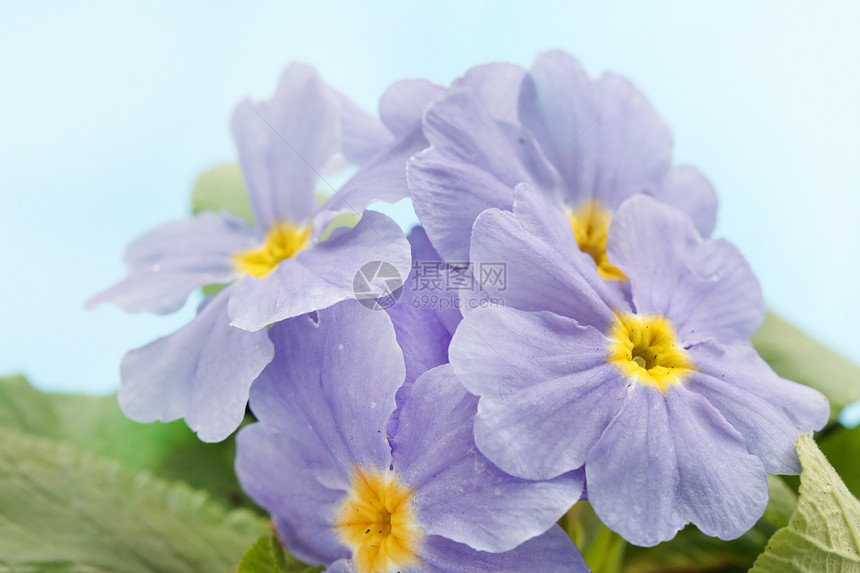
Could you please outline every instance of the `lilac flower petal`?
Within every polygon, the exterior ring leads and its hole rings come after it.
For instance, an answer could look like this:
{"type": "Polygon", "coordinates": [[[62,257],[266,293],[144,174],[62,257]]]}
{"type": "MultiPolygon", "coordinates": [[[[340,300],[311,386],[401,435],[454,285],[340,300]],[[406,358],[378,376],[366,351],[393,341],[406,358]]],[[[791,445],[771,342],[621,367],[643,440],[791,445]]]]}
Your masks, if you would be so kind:
{"type": "Polygon", "coordinates": [[[363,111],[345,96],[336,90],[332,90],[338,100],[340,113],[339,115],[342,140],[341,145],[343,154],[351,163],[362,164],[391,144],[394,138],[387,128],[377,119],[363,111]]]}
{"type": "Polygon", "coordinates": [[[414,381],[430,369],[448,362],[448,349],[451,339],[451,334],[434,309],[417,308],[404,304],[402,301],[386,310],[393,323],[398,344],[402,351],[406,367],[406,375],[404,383],[398,390],[396,396],[397,408],[390,418],[387,428],[388,435],[396,435],[402,405],[409,399],[414,381]]]}
{"type": "Polygon", "coordinates": [[[502,183],[512,188],[518,183],[531,180],[531,176],[522,166],[516,138],[493,118],[486,106],[473,91],[464,89],[455,89],[428,107],[424,115],[423,130],[426,137],[433,146],[442,150],[454,160],[458,160],[493,175],[502,183]]]}
{"type": "Polygon", "coordinates": [[[128,417],[138,422],[169,421],[184,417],[188,425],[204,441],[211,442],[223,440],[237,428],[243,419],[250,386],[273,356],[273,347],[264,331],[251,333],[229,326],[226,309],[231,288],[227,288],[206,304],[195,319],[175,333],[128,353],[122,361],[122,383],[118,395],[119,405],[128,417]]]}
{"type": "Polygon", "coordinates": [[[429,535],[441,535],[479,550],[492,551],[506,551],[547,530],[578,500],[582,489],[582,475],[568,474],[550,481],[534,482],[515,478],[504,473],[476,451],[472,429],[477,400],[459,384],[450,366],[444,365],[425,373],[414,384],[410,399],[404,404],[397,433],[394,437],[393,468],[415,490],[414,501],[423,528],[429,535]]]}
{"type": "Polygon", "coordinates": [[[456,292],[449,290],[438,293],[425,281],[435,280],[435,274],[444,272],[444,264],[430,243],[422,227],[416,226],[410,232],[408,238],[412,251],[413,268],[404,284],[400,300],[394,305],[386,309],[394,326],[398,343],[401,347],[406,365],[406,379],[396,396],[398,407],[389,422],[388,435],[395,435],[399,421],[400,407],[408,398],[412,384],[420,375],[437,366],[448,363],[448,349],[451,339],[462,316],[456,304],[456,292]],[[429,274],[433,277],[425,278],[429,274]]]}
{"type": "MultiPolygon", "coordinates": [[[[528,184],[522,183],[515,188],[515,202],[512,210],[523,227],[530,233],[539,237],[548,244],[553,245],[562,253],[575,253],[580,250],[573,233],[572,225],[564,214],[562,205],[552,197],[528,184]]],[[[592,261],[592,267],[596,270],[596,265],[592,261]]]]}
{"type": "Polygon", "coordinates": [[[590,257],[577,249],[572,252],[563,252],[559,245],[548,243],[543,237],[531,233],[514,213],[491,209],[482,213],[476,220],[473,228],[470,254],[472,260],[481,263],[505,263],[506,281],[504,288],[484,282],[483,289],[489,296],[503,299],[506,306],[528,311],[548,310],[560,315],[574,318],[581,323],[593,325],[603,331],[614,319],[613,310],[625,310],[627,305],[618,292],[600,278],[590,257]]]}
{"type": "Polygon", "coordinates": [[[463,88],[469,88],[478,94],[486,106],[491,116],[498,120],[517,125],[519,124],[518,113],[518,103],[520,87],[525,75],[525,70],[517,65],[505,63],[490,63],[470,68],[464,76],[455,80],[451,85],[452,89],[463,88]]]}
{"type": "Polygon", "coordinates": [[[730,540],[747,531],[762,516],[768,497],[765,472],[760,460],[749,453],[741,435],[701,396],[676,388],[665,396],[651,389],[634,383],[621,410],[589,454],[586,464],[589,501],[603,522],[631,543],[648,547],[670,539],[687,523],[691,522],[708,535],[730,540]]]}
{"type": "Polygon", "coordinates": [[[717,200],[716,193],[712,185],[700,171],[690,166],[683,165],[672,167],[665,175],[658,188],[653,194],[655,198],[684,212],[691,218],[701,236],[708,237],[712,233],[716,219],[717,200]]]}
{"type": "Polygon", "coordinates": [[[325,569],[325,573],[357,573],[354,567],[354,563],[349,559],[343,558],[339,559],[330,565],[325,569]]]}
{"type": "Polygon", "coordinates": [[[174,312],[183,306],[191,292],[205,285],[233,282],[237,277],[230,255],[256,246],[255,236],[244,221],[225,213],[219,214],[204,212],[192,218],[166,224],[146,234],[130,244],[126,251],[124,259],[130,275],[124,280],[89,300],[85,306],[92,308],[104,303],[111,303],[127,312],[148,312],[162,314],[174,312]]]}
{"type": "Polygon", "coordinates": [[[596,155],[597,139],[596,121],[601,111],[595,101],[594,90],[590,80],[578,62],[570,56],[560,51],[546,51],[538,55],[523,82],[519,100],[519,116],[522,123],[537,139],[544,153],[564,180],[567,202],[576,203],[592,197],[598,163],[605,158],[596,155]]]}
{"type": "Polygon", "coordinates": [[[428,297],[430,285],[425,283],[428,279],[425,275],[444,272],[444,264],[430,243],[423,228],[416,225],[407,237],[412,251],[412,268],[404,284],[400,300],[394,305],[386,309],[394,325],[398,342],[403,351],[407,371],[406,380],[409,385],[422,374],[431,368],[448,362],[448,347],[452,336],[462,317],[454,302],[453,294],[450,290],[440,293],[432,291],[436,299],[428,297]]]}
{"type": "Polygon", "coordinates": [[[437,251],[447,262],[460,262],[468,260],[468,240],[475,217],[489,207],[510,208],[513,200],[513,188],[519,183],[533,179],[523,165],[522,150],[515,133],[494,119],[477,94],[467,89],[451,90],[445,97],[431,105],[425,113],[423,124],[424,134],[433,147],[412,159],[407,170],[407,178],[416,213],[437,251]]]}
{"type": "Polygon", "coordinates": [[[256,423],[242,429],[237,437],[236,473],[242,488],[256,503],[273,515],[278,535],[293,555],[306,563],[324,565],[330,562],[333,556],[349,557],[350,553],[341,543],[339,537],[331,525],[331,519],[320,507],[336,507],[345,498],[348,481],[344,485],[344,489],[333,488],[320,482],[312,471],[303,470],[316,460],[306,458],[307,451],[290,436],[279,432],[266,424],[256,423]]]}
{"type": "Polygon", "coordinates": [[[469,245],[473,222],[485,210],[492,207],[510,208],[513,200],[513,189],[485,171],[451,158],[437,149],[429,149],[415,156],[409,163],[407,170],[407,179],[415,211],[437,251],[444,260],[455,263],[470,260],[469,245]]]}
{"type": "MultiPolygon", "coordinates": [[[[490,571],[497,573],[521,573],[525,571],[539,571],[543,573],[587,573],[589,570],[571,539],[559,526],[554,525],[549,531],[524,543],[512,550],[504,553],[492,553],[476,551],[467,545],[454,542],[439,536],[428,537],[424,546],[422,557],[423,563],[413,571],[424,573],[476,573],[490,571]]],[[[412,573],[412,569],[403,573],[412,573]]]]}
{"type": "Polygon", "coordinates": [[[686,343],[701,341],[707,334],[723,342],[747,341],[760,327],[764,320],[765,306],[760,284],[748,263],[735,246],[723,239],[705,241],[692,255],[689,261],[690,268],[676,288],[676,292],[672,301],[671,318],[677,326],[679,334],[686,343]]]}
{"type": "Polygon", "coordinates": [[[529,479],[548,479],[579,467],[585,463],[586,455],[618,411],[626,395],[627,384],[614,366],[606,363],[606,337],[591,326],[579,326],[576,321],[545,312],[531,313],[505,308],[477,309],[468,314],[455,334],[450,351],[452,365],[460,381],[470,392],[481,396],[474,430],[477,444],[481,452],[507,473],[529,479]]]}
{"type": "Polygon", "coordinates": [[[274,96],[269,100],[258,102],[246,100],[239,104],[232,118],[232,130],[239,152],[240,162],[254,212],[257,227],[265,232],[274,222],[286,222],[301,223],[308,220],[317,208],[315,189],[318,173],[341,147],[340,122],[340,108],[335,92],[326,86],[315,70],[308,65],[293,64],[285,70],[274,96]]]}
{"type": "Polygon", "coordinates": [[[235,285],[229,307],[229,314],[233,325],[246,330],[258,330],[278,321],[328,307],[340,301],[355,298],[354,281],[356,274],[363,265],[376,261],[384,261],[394,266],[403,278],[408,275],[411,260],[409,245],[398,225],[384,215],[367,210],[354,228],[340,233],[326,241],[300,252],[296,257],[283,261],[273,273],[264,279],[247,277],[235,285]]]}
{"type": "Polygon", "coordinates": [[[338,211],[348,210],[355,214],[359,214],[368,206],[377,201],[392,203],[409,196],[409,191],[406,180],[407,162],[411,157],[429,145],[424,137],[421,129],[417,127],[399,138],[363,165],[343,187],[324,204],[323,209],[338,211]]]}
{"type": "Polygon", "coordinates": [[[672,133],[640,91],[625,78],[611,74],[605,74],[595,83],[595,96],[601,116],[594,128],[599,142],[596,151],[599,164],[595,178],[594,196],[609,208],[614,210],[627,198],[636,193],[653,191],[671,166],[672,152],[672,133]]]}
{"type": "MultiPolygon", "coordinates": [[[[253,386],[250,403],[253,412],[261,422],[295,441],[306,463],[295,467],[294,472],[312,472],[318,481],[330,487],[349,487],[348,477],[354,466],[386,469],[390,464],[390,453],[385,433],[386,424],[395,407],[394,394],[403,381],[406,369],[387,313],[370,311],[355,301],[347,301],[317,312],[318,323],[308,314],[278,323],[268,330],[275,347],[275,358],[253,386]]],[[[271,487],[284,487],[283,482],[271,487]]]]}
{"type": "Polygon", "coordinates": [[[434,292],[429,284],[430,274],[435,273],[437,269],[444,273],[446,268],[442,259],[432,245],[423,227],[417,226],[410,231],[408,238],[412,251],[413,268],[404,286],[404,291],[401,301],[416,306],[432,309],[452,336],[463,316],[453,302],[455,295],[451,288],[447,288],[439,296],[448,298],[448,302],[440,302],[438,306],[427,305],[422,297],[429,292],[434,292]]]}
{"type": "MultiPolygon", "coordinates": [[[[398,390],[396,398],[398,407],[389,421],[388,430],[389,435],[395,435],[399,423],[400,407],[408,398],[415,380],[430,369],[448,362],[448,351],[454,328],[446,318],[447,311],[443,313],[431,306],[421,306],[421,299],[415,298],[411,300],[401,300],[396,304],[386,309],[394,327],[398,344],[402,351],[406,367],[406,377],[403,386],[398,390]]],[[[453,312],[460,312],[452,308],[453,312]]]]}
{"type": "Polygon", "coordinates": [[[703,533],[726,540],[736,538],[750,529],[763,514],[768,500],[766,473],[760,459],[748,452],[743,438],[712,405],[698,395],[685,392],[673,392],[667,401],[669,419],[680,475],[679,497],[684,506],[685,518],[695,524],[703,533]]]}
{"type": "Polygon", "coordinates": [[[402,350],[406,366],[406,383],[412,383],[422,374],[434,367],[448,362],[448,348],[452,336],[446,325],[441,321],[436,310],[429,308],[417,308],[401,302],[386,309],[394,326],[398,343],[402,350]]]}
{"type": "Polygon", "coordinates": [[[764,318],[764,303],[759,283],[746,261],[733,245],[723,240],[701,240],[688,217],[671,207],[645,196],[637,196],[626,201],[619,209],[610,228],[608,246],[609,260],[629,277],[634,302],[639,314],[663,314],[671,319],[681,340],[688,345],[712,337],[724,342],[745,341],[758,329],[764,318]]]}
{"type": "Polygon", "coordinates": [[[379,111],[381,120],[396,137],[400,137],[418,127],[425,109],[430,104],[444,96],[447,91],[444,87],[422,79],[409,79],[397,82],[388,88],[381,98],[379,104],[379,111]]]}
{"type": "Polygon", "coordinates": [[[814,389],[778,377],[750,346],[744,345],[723,346],[713,340],[693,347],[688,351],[698,370],[689,386],[690,390],[704,396],[744,437],[750,451],[761,459],[767,472],[771,474],[799,474],[801,469],[794,445],[797,435],[822,428],[828,420],[829,404],[826,398],[814,389]]]}

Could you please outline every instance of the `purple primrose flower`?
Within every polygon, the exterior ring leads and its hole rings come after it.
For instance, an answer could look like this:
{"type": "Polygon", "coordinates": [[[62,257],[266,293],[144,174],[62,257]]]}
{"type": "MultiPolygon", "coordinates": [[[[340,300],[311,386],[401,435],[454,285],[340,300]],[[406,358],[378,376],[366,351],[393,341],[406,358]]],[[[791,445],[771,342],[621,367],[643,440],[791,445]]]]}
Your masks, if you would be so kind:
{"type": "Polygon", "coordinates": [[[581,250],[589,254],[603,278],[622,281],[624,277],[606,261],[606,238],[612,215],[624,199],[641,192],[676,206],[692,217],[701,233],[708,236],[714,225],[716,197],[710,184],[695,168],[672,165],[672,134],[644,97],[628,80],[608,73],[592,81],[573,58],[563,52],[551,51],[539,54],[518,90],[516,120],[501,120],[474,89],[462,84],[428,106],[423,118],[423,134],[432,146],[411,159],[407,177],[414,208],[433,245],[445,261],[470,261],[468,249],[473,223],[479,214],[488,208],[511,209],[515,198],[528,193],[545,197],[548,208],[559,210],[568,221],[567,232],[573,234],[581,250]]]}
{"type": "Polygon", "coordinates": [[[160,227],[131,244],[124,257],[129,270],[128,278],[87,302],[91,307],[108,301],[129,312],[171,313],[182,306],[191,292],[209,284],[229,285],[203,305],[195,319],[177,332],[127,354],[122,363],[122,385],[117,396],[125,414],[139,422],[168,421],[183,417],[203,441],[218,441],[228,436],[243,419],[250,385],[274,355],[265,327],[271,323],[326,307],[354,296],[353,280],[361,265],[378,260],[390,263],[405,277],[410,265],[410,247],[398,226],[386,216],[370,211],[364,212],[354,228],[336,228],[325,241],[320,237],[337,214],[318,207],[315,190],[320,170],[340,153],[358,160],[376,152],[390,137],[380,125],[322,82],[315,69],[295,64],[287,68],[272,100],[259,102],[243,101],[234,112],[232,127],[253,210],[255,227],[227,213],[205,213],[160,227]]]}
{"type": "Polygon", "coordinates": [[[768,497],[765,473],[788,474],[801,471],[793,443],[799,434],[821,428],[828,419],[828,402],[818,391],[777,377],[748,342],[764,318],[764,305],[758,281],[739,252],[728,241],[702,239],[690,219],[678,210],[640,194],[619,206],[608,233],[608,260],[629,279],[629,293],[600,278],[589,256],[579,250],[563,216],[526,194],[510,213],[489,209],[476,220],[471,246],[474,257],[508,262],[507,291],[490,295],[504,296],[506,307],[471,310],[455,333],[450,350],[451,363],[462,384],[480,398],[474,429],[479,450],[506,472],[530,479],[548,479],[585,465],[589,501],[603,522],[632,543],[649,546],[671,538],[690,521],[707,534],[730,540],[748,530],[763,513],[768,497]]]}
{"type": "Polygon", "coordinates": [[[460,386],[448,364],[420,375],[402,409],[396,433],[385,435],[389,419],[395,409],[395,394],[405,378],[405,367],[388,314],[368,311],[356,302],[347,301],[311,315],[292,318],[271,327],[276,356],[251,389],[250,407],[260,421],[245,428],[238,435],[237,473],[246,492],[273,515],[278,535],[292,554],[306,562],[328,566],[328,571],[376,573],[501,571],[514,573],[535,567],[542,571],[588,571],[569,537],[555,523],[582,491],[581,472],[566,473],[547,481],[528,481],[505,474],[476,451],[471,427],[477,400],[460,386]]]}

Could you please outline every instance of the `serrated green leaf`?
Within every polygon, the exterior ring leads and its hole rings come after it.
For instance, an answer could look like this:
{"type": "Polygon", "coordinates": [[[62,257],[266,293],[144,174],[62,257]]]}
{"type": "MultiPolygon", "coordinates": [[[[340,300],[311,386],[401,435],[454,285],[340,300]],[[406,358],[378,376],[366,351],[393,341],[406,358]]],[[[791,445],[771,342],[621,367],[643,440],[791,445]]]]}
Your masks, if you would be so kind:
{"type": "Polygon", "coordinates": [[[817,446],[809,434],[797,438],[797,448],[803,470],[801,477],[798,505],[787,526],[776,532],[770,540],[765,551],[756,561],[749,573],[856,573],[860,571],[860,502],[851,494],[817,446]]]}
{"type": "Polygon", "coordinates": [[[0,428],[6,428],[20,431],[24,433],[56,439],[61,437],[61,425],[57,412],[48,402],[46,395],[33,388],[23,375],[13,375],[8,377],[0,378],[0,428]]]}
{"type": "Polygon", "coordinates": [[[22,375],[0,379],[0,427],[15,430],[29,435],[70,442],[82,450],[104,458],[118,461],[131,471],[149,471],[161,478],[184,481],[196,488],[205,489],[227,506],[256,507],[240,489],[233,467],[236,446],[231,438],[215,445],[199,441],[183,422],[140,424],[127,419],[121,411],[114,396],[92,396],[43,393],[33,388],[22,375]]]}
{"type": "Polygon", "coordinates": [[[202,211],[213,211],[218,212],[225,210],[238,217],[245,219],[249,224],[253,225],[253,213],[248,194],[238,165],[232,164],[219,166],[209,170],[199,177],[195,184],[192,194],[192,213],[196,214],[202,211]]]}
{"type": "Polygon", "coordinates": [[[768,312],[762,328],[753,336],[752,341],[759,353],[780,376],[812,387],[820,391],[829,399],[831,406],[830,419],[835,420],[842,409],[860,398],[860,368],[851,362],[815,341],[771,312],[768,312]]]}
{"type": "Polygon", "coordinates": [[[81,452],[72,445],[21,434],[0,429],[0,572],[86,571],[92,573],[192,573],[228,571],[238,563],[245,549],[267,529],[268,522],[246,510],[226,511],[206,494],[179,483],[170,483],[147,474],[133,475],[118,463],[106,461],[81,452]]]}
{"type": "Polygon", "coordinates": [[[275,536],[269,533],[258,540],[244,555],[236,573],[319,573],[324,567],[307,565],[297,560],[285,552],[275,536]]]}
{"type": "Polygon", "coordinates": [[[842,478],[846,486],[855,497],[860,497],[860,426],[850,429],[839,425],[829,434],[819,440],[819,447],[837,472],[842,478]]]}

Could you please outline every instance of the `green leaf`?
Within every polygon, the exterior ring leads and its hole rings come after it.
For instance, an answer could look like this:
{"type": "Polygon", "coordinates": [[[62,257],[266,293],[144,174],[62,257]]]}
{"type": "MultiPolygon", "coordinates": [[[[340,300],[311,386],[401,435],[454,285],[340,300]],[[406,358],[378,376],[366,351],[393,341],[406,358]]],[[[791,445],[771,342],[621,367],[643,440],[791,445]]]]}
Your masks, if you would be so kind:
{"type": "Polygon", "coordinates": [[[202,211],[213,211],[218,212],[226,210],[236,216],[244,219],[253,226],[253,213],[248,194],[239,167],[234,164],[217,166],[201,175],[196,182],[192,194],[192,213],[196,214],[202,211]]]}
{"type": "Polygon", "coordinates": [[[14,375],[0,379],[0,428],[6,428],[18,430],[25,433],[57,439],[62,436],[61,425],[58,414],[48,402],[46,395],[34,389],[23,375],[14,375]]]}
{"type": "Polygon", "coordinates": [[[860,368],[848,360],[816,342],[783,320],[773,313],[768,312],[764,324],[757,334],[753,336],[752,342],[760,354],[780,376],[812,387],[822,392],[831,402],[831,421],[836,419],[840,411],[846,406],[860,399],[860,368]]]}
{"type": "Polygon", "coordinates": [[[325,568],[317,566],[310,566],[300,562],[285,552],[274,534],[269,533],[258,540],[244,555],[236,573],[318,573],[325,568]]]}
{"type": "Polygon", "coordinates": [[[228,571],[238,563],[245,549],[266,530],[268,522],[246,510],[227,511],[204,494],[180,483],[170,483],[146,474],[133,475],[118,463],[106,461],[78,451],[74,446],[0,429],[0,571],[30,572],[149,573],[196,573],[214,571],[228,571]]]}
{"type": "Polygon", "coordinates": [[[832,432],[823,437],[819,436],[819,448],[831,463],[836,471],[842,478],[846,486],[855,497],[860,497],[860,454],[860,425],[850,430],[838,424],[832,432]]]}
{"type": "Polygon", "coordinates": [[[775,533],[769,542],[765,551],[756,561],[749,573],[835,573],[860,572],[860,502],[851,494],[817,446],[809,434],[797,438],[797,449],[803,469],[801,477],[798,505],[787,526],[775,533]]]}
{"type": "Polygon", "coordinates": [[[196,488],[205,489],[228,506],[256,507],[243,493],[235,476],[233,465],[235,445],[231,438],[220,443],[210,444],[199,441],[183,422],[140,424],[127,419],[120,409],[114,396],[88,396],[42,393],[32,387],[23,376],[0,378],[0,428],[9,428],[29,435],[70,442],[83,451],[120,462],[131,471],[149,471],[163,478],[184,481],[196,488]]]}

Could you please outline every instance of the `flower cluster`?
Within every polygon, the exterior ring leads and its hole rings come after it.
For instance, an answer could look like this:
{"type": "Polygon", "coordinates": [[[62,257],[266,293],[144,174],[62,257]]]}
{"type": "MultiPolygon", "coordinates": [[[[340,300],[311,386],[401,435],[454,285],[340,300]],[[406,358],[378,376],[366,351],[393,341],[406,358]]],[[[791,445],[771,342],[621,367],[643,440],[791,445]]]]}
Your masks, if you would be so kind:
{"type": "Polygon", "coordinates": [[[272,515],[278,536],[292,554],[329,571],[586,571],[575,545],[555,522],[585,494],[602,521],[631,543],[648,546],[670,539],[689,522],[711,536],[732,539],[747,531],[763,513],[768,497],[766,475],[799,473],[794,438],[825,424],[830,406],[819,392],[778,377],[749,345],[765,314],[759,282],[738,250],[726,240],[709,238],[715,223],[716,193],[696,169],[672,164],[672,134],[639,91],[623,78],[608,74],[593,80],[564,52],[544,52],[529,70],[506,64],[479,65],[446,87],[419,80],[399,81],[381,97],[378,121],[326,84],[310,66],[290,65],[270,101],[240,103],[231,123],[254,216],[253,228],[231,214],[207,212],[157,229],[132,244],[127,251],[128,277],[89,303],[111,302],[130,312],[173,312],[199,287],[222,285],[221,291],[203,301],[195,320],[174,334],[129,353],[123,361],[119,402],[128,416],[142,422],[183,418],[203,441],[222,441],[240,425],[248,402],[257,422],[239,431],[236,467],[243,489],[272,515]],[[421,223],[406,238],[394,222],[366,207],[409,196],[421,223]],[[332,197],[320,205],[314,192],[321,175],[348,162],[357,170],[332,197]],[[353,213],[358,223],[342,224],[342,213],[353,213]]]}

